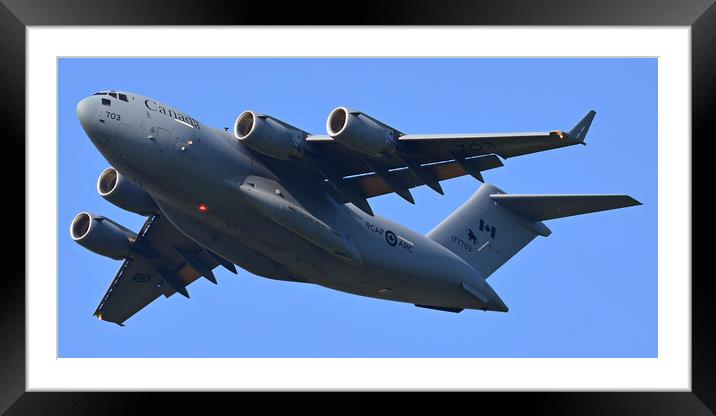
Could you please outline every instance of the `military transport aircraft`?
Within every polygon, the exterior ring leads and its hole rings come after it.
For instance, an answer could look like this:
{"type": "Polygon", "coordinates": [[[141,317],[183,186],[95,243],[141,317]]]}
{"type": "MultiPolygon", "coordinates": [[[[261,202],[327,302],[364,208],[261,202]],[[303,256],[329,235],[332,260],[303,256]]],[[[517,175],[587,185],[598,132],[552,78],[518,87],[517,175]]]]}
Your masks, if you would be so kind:
{"type": "Polygon", "coordinates": [[[483,182],[482,172],[502,166],[502,159],[583,143],[596,112],[590,111],[571,131],[482,134],[405,134],[360,111],[339,107],[329,114],[326,125],[328,135],[313,135],[274,117],[250,111],[239,114],[232,131],[211,128],[188,114],[157,100],[129,92],[101,91],[78,102],[77,114],[84,131],[111,166],[100,174],[97,184],[99,195],[121,208],[148,217],[138,234],[103,216],[82,211],[71,221],[70,236],[79,244],[97,254],[124,261],[94,313],[99,319],[120,324],[162,295],[168,297],[176,293],[189,297],[187,286],[201,276],[216,284],[213,269],[221,265],[236,274],[235,264],[256,275],[286,281],[312,283],[345,292],[450,312],[472,309],[508,312],[508,308],[485,280],[536,236],[548,236],[551,232],[541,221],[641,204],[627,195],[512,195],[484,182],[472,197],[425,236],[373,214],[368,198],[393,192],[414,204],[409,188],[426,185],[442,195],[440,181],[468,174],[483,182]]]}

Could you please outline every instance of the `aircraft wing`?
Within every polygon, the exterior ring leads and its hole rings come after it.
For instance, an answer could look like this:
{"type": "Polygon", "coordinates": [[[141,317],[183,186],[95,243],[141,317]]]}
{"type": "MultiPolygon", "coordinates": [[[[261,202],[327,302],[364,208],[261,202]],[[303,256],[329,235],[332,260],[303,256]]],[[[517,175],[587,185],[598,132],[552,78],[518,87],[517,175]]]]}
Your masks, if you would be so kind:
{"type": "Polygon", "coordinates": [[[561,131],[553,131],[551,132],[499,133],[485,134],[474,134],[406,135],[402,136],[398,139],[400,143],[410,143],[421,153],[432,155],[441,158],[450,158],[455,154],[466,157],[493,153],[505,158],[543,151],[583,143],[561,131]]]}
{"type": "Polygon", "coordinates": [[[148,218],[133,245],[134,255],[123,263],[94,313],[99,319],[123,325],[122,323],[162,295],[168,297],[178,292],[189,298],[186,286],[203,276],[216,284],[212,270],[220,264],[236,273],[234,266],[224,259],[198,245],[180,232],[163,215],[156,215],[148,218]]]}
{"type": "Polygon", "coordinates": [[[424,184],[443,194],[439,181],[468,174],[483,182],[481,171],[503,166],[497,155],[502,159],[584,143],[587,132],[596,113],[592,110],[569,132],[560,131],[507,133],[467,134],[438,134],[430,135],[400,134],[397,140],[396,153],[378,158],[366,157],[343,146],[328,136],[307,136],[306,141],[311,145],[315,166],[328,183],[331,194],[341,203],[351,202],[366,212],[373,215],[366,199],[387,193],[394,192],[410,202],[414,201],[408,189],[424,184]]]}

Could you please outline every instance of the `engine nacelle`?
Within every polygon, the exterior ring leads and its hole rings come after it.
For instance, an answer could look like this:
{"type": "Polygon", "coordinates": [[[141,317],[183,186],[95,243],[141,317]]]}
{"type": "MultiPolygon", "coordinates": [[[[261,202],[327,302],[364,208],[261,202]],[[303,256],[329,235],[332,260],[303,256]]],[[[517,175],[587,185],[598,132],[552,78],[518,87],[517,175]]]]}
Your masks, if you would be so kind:
{"type": "Polygon", "coordinates": [[[327,120],[326,126],[328,134],[336,141],[353,150],[369,156],[376,157],[393,154],[396,149],[395,143],[398,133],[396,130],[384,124],[361,112],[348,109],[344,107],[338,107],[331,112],[327,120]]]}
{"type": "Polygon", "coordinates": [[[98,178],[97,187],[98,193],[105,199],[115,205],[125,210],[145,216],[149,216],[160,212],[156,204],[150,195],[145,191],[124,177],[113,167],[109,167],[102,172],[98,178]]]}
{"type": "Polygon", "coordinates": [[[103,256],[118,260],[131,256],[131,245],[136,239],[136,234],[122,226],[104,217],[95,215],[87,212],[81,212],[75,216],[71,224],[70,230],[70,234],[73,240],[87,249],[103,256]]]}
{"type": "Polygon", "coordinates": [[[270,116],[255,113],[251,111],[245,111],[239,115],[234,126],[234,134],[236,138],[249,147],[254,150],[280,160],[295,159],[301,158],[303,154],[303,142],[306,136],[306,133],[298,129],[270,116]]]}

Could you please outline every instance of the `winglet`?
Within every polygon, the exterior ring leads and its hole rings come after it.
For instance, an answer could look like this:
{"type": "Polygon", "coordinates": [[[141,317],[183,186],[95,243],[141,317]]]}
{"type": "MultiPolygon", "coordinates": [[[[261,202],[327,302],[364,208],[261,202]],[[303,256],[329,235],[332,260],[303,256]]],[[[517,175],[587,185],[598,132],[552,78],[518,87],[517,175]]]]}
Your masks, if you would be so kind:
{"type": "Polygon", "coordinates": [[[568,134],[570,137],[583,143],[590,126],[596,114],[595,110],[591,110],[572,130],[570,130],[568,134]]]}

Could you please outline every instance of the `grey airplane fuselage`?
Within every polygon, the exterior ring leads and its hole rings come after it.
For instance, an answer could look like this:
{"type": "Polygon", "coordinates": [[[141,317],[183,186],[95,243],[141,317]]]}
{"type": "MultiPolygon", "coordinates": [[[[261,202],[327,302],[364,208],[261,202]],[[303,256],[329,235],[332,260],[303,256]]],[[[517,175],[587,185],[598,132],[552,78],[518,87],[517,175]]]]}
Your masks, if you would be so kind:
{"type": "Polygon", "coordinates": [[[76,106],[80,122],[96,147],[114,168],[150,194],[170,222],[194,241],[256,275],[275,279],[312,283],[338,290],[369,297],[427,305],[444,305],[472,309],[485,309],[485,305],[463,289],[462,284],[466,283],[481,290],[502,307],[500,299],[472,267],[454,253],[425,236],[384,218],[369,215],[350,204],[339,204],[323,190],[323,180],[303,160],[274,161],[249,149],[229,132],[209,127],[183,112],[153,99],[130,93],[124,93],[127,101],[96,95],[85,98],[76,106]],[[351,254],[344,259],[292,231],[273,219],[246,194],[250,192],[263,192],[264,198],[282,198],[330,227],[351,254]],[[110,101],[110,105],[102,104],[103,99],[110,101]]]}

